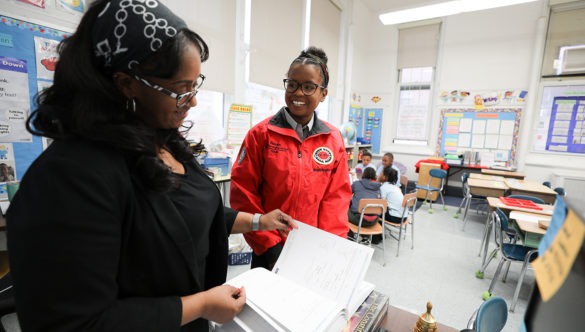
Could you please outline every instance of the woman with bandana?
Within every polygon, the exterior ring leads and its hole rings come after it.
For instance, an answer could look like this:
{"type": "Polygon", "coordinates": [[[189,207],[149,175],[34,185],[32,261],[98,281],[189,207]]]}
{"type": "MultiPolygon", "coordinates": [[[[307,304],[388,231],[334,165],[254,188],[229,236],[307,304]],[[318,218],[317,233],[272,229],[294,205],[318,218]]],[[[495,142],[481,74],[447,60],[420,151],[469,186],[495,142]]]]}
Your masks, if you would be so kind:
{"type": "Polygon", "coordinates": [[[37,100],[38,107],[27,120],[27,128],[31,133],[52,138],[54,142],[29,168],[7,213],[7,238],[18,318],[23,331],[209,331],[209,320],[222,323],[230,320],[243,309],[246,300],[245,289],[225,285],[229,234],[261,229],[286,232],[295,224],[289,216],[276,209],[264,215],[254,215],[223,207],[219,190],[194,159],[193,152],[179,130],[190,108],[197,105],[195,96],[205,78],[201,73],[201,63],[208,58],[208,47],[200,36],[187,28],[186,23],[157,1],[97,0],[87,11],[74,34],[61,43],[53,86],[41,93],[37,100]]]}
{"type": "MultiPolygon", "coordinates": [[[[340,131],[333,126],[317,117],[315,109],[326,98],[328,91],[329,74],[327,68],[327,56],[323,50],[315,47],[310,47],[293,60],[283,81],[285,90],[286,107],[282,107],[275,115],[260,122],[247,133],[235,164],[232,169],[230,203],[236,209],[246,207],[257,213],[264,213],[278,207],[297,220],[345,238],[349,230],[347,212],[352,195],[344,143],[340,131]]],[[[253,250],[251,266],[271,269],[279,256],[286,238],[283,234],[273,231],[257,231],[243,234],[253,250]]]]}

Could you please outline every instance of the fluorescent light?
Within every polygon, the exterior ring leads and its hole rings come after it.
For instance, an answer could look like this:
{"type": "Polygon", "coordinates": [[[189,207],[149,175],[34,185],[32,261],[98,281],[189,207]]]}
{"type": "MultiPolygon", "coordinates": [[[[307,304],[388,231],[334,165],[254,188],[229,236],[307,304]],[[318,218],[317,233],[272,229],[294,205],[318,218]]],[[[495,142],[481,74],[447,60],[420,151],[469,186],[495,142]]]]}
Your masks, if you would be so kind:
{"type": "Polygon", "coordinates": [[[454,0],[446,2],[403,10],[391,12],[379,15],[379,18],[384,25],[389,25],[422,20],[441,17],[467,12],[482,10],[513,5],[536,1],[538,0],[454,0]]]}

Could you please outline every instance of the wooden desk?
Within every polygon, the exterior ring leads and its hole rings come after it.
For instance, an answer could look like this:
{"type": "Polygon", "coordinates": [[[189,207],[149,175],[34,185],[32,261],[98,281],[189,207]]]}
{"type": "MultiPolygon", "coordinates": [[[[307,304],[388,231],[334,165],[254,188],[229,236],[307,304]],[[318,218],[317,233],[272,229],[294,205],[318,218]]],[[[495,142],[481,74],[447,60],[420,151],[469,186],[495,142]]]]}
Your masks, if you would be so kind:
{"type": "Polygon", "coordinates": [[[469,173],[469,178],[476,179],[487,180],[494,181],[498,181],[503,182],[505,178],[501,176],[492,175],[480,173],[471,173],[470,175],[469,173]]]}
{"type": "Polygon", "coordinates": [[[509,218],[510,220],[514,220],[514,224],[515,224],[522,235],[522,240],[525,246],[533,248],[538,248],[538,246],[542,237],[546,232],[546,230],[538,226],[538,221],[550,221],[552,217],[551,215],[545,215],[536,213],[532,213],[520,211],[511,211],[509,218]]]}
{"type": "Polygon", "coordinates": [[[525,174],[520,172],[516,172],[500,170],[488,169],[483,169],[480,171],[484,174],[494,175],[501,176],[508,178],[523,179],[525,178],[525,174]]]}
{"type": "Polygon", "coordinates": [[[471,194],[479,196],[493,197],[497,197],[504,196],[505,192],[509,189],[505,182],[506,181],[497,181],[480,179],[470,178],[467,181],[471,194]]]}
{"type": "MultiPolygon", "coordinates": [[[[480,174],[482,169],[486,166],[463,164],[459,165],[453,164],[449,164],[449,168],[447,171],[447,177],[445,180],[445,188],[447,195],[459,195],[459,192],[455,192],[457,191],[453,190],[459,186],[449,186],[449,179],[453,178],[454,176],[463,172],[469,173],[469,175],[474,174],[480,174]]],[[[458,180],[456,183],[460,183],[458,180]]]]}
{"type": "Polygon", "coordinates": [[[519,194],[522,195],[527,195],[543,199],[546,203],[550,204],[554,204],[556,199],[557,193],[549,187],[545,186],[540,183],[533,181],[527,180],[509,179],[509,178],[504,181],[510,190],[509,195],[519,194]]]}
{"type": "MultiPolygon", "coordinates": [[[[388,305],[387,315],[382,323],[381,328],[389,332],[412,332],[421,313],[414,313],[410,311],[390,305],[388,305]]],[[[461,330],[455,328],[438,323],[438,331],[443,332],[458,332],[461,330]]]]}
{"type": "Polygon", "coordinates": [[[508,211],[522,211],[532,213],[536,213],[544,215],[552,215],[554,210],[554,205],[544,204],[535,204],[543,210],[538,210],[519,207],[507,205],[502,202],[498,197],[488,197],[487,199],[489,206],[492,211],[496,208],[499,208],[505,212],[508,211]]]}

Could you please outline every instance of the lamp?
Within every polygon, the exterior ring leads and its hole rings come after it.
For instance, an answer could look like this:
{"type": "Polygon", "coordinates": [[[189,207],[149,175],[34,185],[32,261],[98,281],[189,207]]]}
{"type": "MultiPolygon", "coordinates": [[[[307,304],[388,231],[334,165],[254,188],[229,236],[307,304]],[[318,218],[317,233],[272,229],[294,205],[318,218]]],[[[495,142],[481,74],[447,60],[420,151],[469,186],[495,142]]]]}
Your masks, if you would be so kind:
{"type": "Polygon", "coordinates": [[[390,25],[441,17],[467,12],[477,11],[481,10],[502,7],[536,1],[538,0],[454,0],[441,3],[402,10],[390,12],[379,15],[379,18],[384,25],[390,25]]]}

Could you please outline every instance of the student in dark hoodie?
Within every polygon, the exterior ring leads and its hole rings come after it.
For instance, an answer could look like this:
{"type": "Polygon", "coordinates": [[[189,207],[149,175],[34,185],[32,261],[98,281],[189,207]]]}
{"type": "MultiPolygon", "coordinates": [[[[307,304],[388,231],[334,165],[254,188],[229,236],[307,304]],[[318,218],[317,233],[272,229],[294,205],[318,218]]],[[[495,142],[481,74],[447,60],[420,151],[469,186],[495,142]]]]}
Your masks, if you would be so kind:
{"type": "MultiPolygon", "coordinates": [[[[380,191],[381,183],[376,181],[376,169],[368,167],[364,169],[361,179],[352,183],[352,191],[353,195],[348,213],[348,218],[351,223],[355,225],[359,225],[360,213],[358,210],[359,201],[364,198],[380,198],[380,191]]],[[[365,215],[361,225],[367,227],[374,225],[377,221],[378,217],[377,215],[365,215]]]]}

